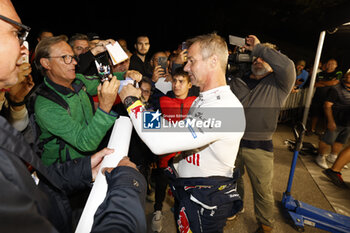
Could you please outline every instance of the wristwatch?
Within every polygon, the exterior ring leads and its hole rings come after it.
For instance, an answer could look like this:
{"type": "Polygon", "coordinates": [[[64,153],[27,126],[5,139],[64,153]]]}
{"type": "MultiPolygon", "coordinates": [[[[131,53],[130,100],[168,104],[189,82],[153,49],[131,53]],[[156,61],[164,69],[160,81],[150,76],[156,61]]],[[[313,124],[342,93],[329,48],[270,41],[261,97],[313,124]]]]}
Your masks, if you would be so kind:
{"type": "Polygon", "coordinates": [[[129,96],[125,98],[124,101],[124,105],[126,109],[138,100],[139,100],[137,97],[133,96],[129,96]]]}

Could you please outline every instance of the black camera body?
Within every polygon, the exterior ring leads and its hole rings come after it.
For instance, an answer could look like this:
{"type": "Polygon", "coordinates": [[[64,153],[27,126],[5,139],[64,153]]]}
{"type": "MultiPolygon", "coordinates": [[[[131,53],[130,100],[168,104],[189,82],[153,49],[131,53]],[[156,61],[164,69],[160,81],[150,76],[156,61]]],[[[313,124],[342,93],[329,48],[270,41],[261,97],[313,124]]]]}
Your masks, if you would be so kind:
{"type": "Polygon", "coordinates": [[[230,37],[230,45],[233,45],[234,47],[231,54],[230,54],[228,58],[227,73],[228,80],[234,77],[243,77],[243,75],[250,71],[252,62],[253,61],[250,50],[249,52],[243,49],[242,41],[246,41],[244,40],[246,39],[237,37],[231,36],[230,37]],[[231,37],[235,38],[233,41],[231,37]]]}

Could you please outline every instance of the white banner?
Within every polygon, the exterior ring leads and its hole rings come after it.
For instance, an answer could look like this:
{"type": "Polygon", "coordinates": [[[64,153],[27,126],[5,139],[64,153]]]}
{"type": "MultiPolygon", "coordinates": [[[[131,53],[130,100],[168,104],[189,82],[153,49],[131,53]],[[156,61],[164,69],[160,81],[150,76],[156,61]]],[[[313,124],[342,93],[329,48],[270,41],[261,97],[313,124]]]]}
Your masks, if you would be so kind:
{"type": "Polygon", "coordinates": [[[112,154],[105,156],[101,164],[101,166],[96,178],[94,184],[87,201],[80,219],[75,233],[85,233],[90,232],[93,224],[94,219],[94,215],[97,209],[104,200],[106,195],[108,186],[106,180],[105,175],[100,171],[106,167],[116,167],[120,160],[125,156],[127,156],[128,152],[132,129],[132,123],[128,117],[121,116],[115,123],[111,134],[109,142],[107,147],[116,150],[112,154]]]}

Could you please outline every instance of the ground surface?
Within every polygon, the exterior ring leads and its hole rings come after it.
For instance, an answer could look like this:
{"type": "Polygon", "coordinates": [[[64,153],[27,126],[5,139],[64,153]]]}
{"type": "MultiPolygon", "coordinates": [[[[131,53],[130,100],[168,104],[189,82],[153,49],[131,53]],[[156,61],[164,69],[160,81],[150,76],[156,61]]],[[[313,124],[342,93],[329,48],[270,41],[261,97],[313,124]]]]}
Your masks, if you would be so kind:
{"type": "MultiPolygon", "coordinates": [[[[280,124],[273,138],[275,159],[273,187],[274,187],[275,207],[275,218],[276,220],[274,232],[279,233],[289,233],[297,232],[285,216],[281,207],[281,202],[283,193],[286,189],[293,153],[289,151],[284,142],[287,139],[294,139],[289,127],[280,124]]],[[[324,182],[323,186],[339,191],[339,189],[329,182],[321,172],[322,169],[314,165],[312,156],[306,157],[300,156],[297,162],[292,189],[292,196],[297,200],[305,202],[319,208],[335,211],[337,204],[331,205],[324,192],[315,181],[319,177],[324,182]],[[311,176],[316,174],[316,179],[311,176]]],[[[225,233],[237,232],[242,233],[251,233],[255,231],[257,226],[254,214],[252,195],[249,178],[245,175],[244,178],[246,190],[246,196],[244,202],[245,212],[239,215],[238,218],[232,221],[228,221],[224,230],[225,233]]],[[[172,198],[167,196],[164,204],[163,211],[164,216],[163,223],[163,228],[162,232],[167,233],[176,233],[175,223],[170,209],[172,205],[172,198]]],[[[152,232],[151,227],[151,222],[153,214],[153,203],[147,200],[146,207],[146,212],[148,223],[148,232],[152,232]]],[[[305,226],[305,232],[309,233],[318,232],[327,232],[316,228],[305,226]]],[[[317,144],[318,140],[316,136],[306,137],[304,140],[317,144]]],[[[350,169],[342,171],[345,179],[350,181],[350,169]]],[[[350,200],[348,199],[340,200],[343,205],[345,201],[350,206],[350,200]]]]}

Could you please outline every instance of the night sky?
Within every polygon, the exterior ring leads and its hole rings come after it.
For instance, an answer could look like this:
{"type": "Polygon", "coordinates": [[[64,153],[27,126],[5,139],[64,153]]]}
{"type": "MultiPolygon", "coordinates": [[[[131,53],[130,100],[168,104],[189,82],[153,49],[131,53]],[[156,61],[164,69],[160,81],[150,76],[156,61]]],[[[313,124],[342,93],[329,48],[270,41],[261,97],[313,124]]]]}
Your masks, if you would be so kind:
{"type": "MultiPolygon", "coordinates": [[[[31,46],[35,46],[37,33],[44,28],[50,30],[56,35],[65,34],[69,37],[76,33],[82,33],[95,32],[105,39],[111,38],[116,39],[123,38],[127,40],[129,50],[133,51],[133,44],[136,36],[140,34],[150,35],[151,52],[162,50],[174,50],[183,41],[194,36],[215,31],[228,40],[228,34],[244,37],[250,34],[255,34],[263,42],[270,42],[276,44],[280,50],[294,60],[305,58],[311,67],[313,62],[320,32],[324,30],[350,21],[350,2],[346,0],[273,0],[259,1],[255,0],[247,1],[166,1],[154,3],[149,1],[114,1],[100,0],[96,1],[66,0],[53,1],[34,0],[26,1],[12,0],[14,5],[23,23],[32,28],[29,40],[31,46]]],[[[350,33],[338,33],[333,35],[326,34],[325,47],[321,59],[324,60],[334,56],[342,69],[350,68],[350,45],[349,41],[350,33]]]]}

